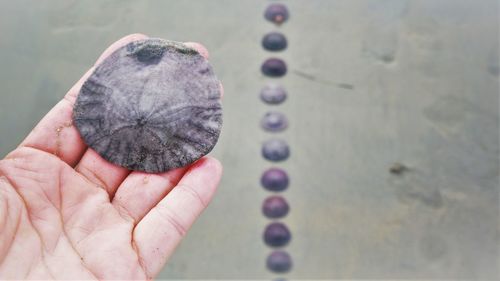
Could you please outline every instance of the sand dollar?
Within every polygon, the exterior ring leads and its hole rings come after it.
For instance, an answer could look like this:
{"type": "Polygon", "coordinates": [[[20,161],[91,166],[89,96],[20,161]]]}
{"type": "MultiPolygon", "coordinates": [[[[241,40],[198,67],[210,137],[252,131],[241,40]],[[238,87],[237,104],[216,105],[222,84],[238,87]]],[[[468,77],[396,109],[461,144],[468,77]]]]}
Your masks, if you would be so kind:
{"type": "Polygon", "coordinates": [[[209,62],[195,50],[183,44],[156,38],[151,38],[130,43],[114,52],[101,63],[84,83],[77,98],[73,113],[73,121],[85,143],[100,154],[106,160],[129,169],[157,173],[188,165],[210,152],[217,142],[222,124],[222,109],[220,100],[221,94],[218,80],[209,62]]]}

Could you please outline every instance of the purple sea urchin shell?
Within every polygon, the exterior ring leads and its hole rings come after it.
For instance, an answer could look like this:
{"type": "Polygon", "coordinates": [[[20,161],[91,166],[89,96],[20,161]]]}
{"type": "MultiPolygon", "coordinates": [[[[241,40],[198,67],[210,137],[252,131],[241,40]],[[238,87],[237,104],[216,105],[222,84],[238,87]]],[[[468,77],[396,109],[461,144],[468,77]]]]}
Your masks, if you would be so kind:
{"type": "Polygon", "coordinates": [[[270,32],[264,36],[262,41],[262,45],[266,50],[273,51],[277,51],[284,50],[287,46],[287,40],[285,36],[281,33],[277,32],[270,32]]]}
{"type": "Polygon", "coordinates": [[[287,8],[284,4],[274,3],[276,4],[271,4],[267,7],[265,11],[264,16],[266,19],[279,25],[280,24],[288,20],[289,16],[289,13],[287,8]]]}
{"type": "Polygon", "coordinates": [[[271,218],[279,218],[283,217],[287,215],[289,211],[289,206],[286,200],[281,196],[269,196],[264,202],[262,208],[263,213],[266,217],[271,218]]]}
{"type": "Polygon", "coordinates": [[[287,92],[286,91],[282,86],[274,84],[269,84],[262,88],[260,95],[262,101],[269,104],[279,104],[285,101],[285,100],[287,96],[287,92]]]}
{"type": "Polygon", "coordinates": [[[278,250],[271,252],[266,261],[266,265],[268,269],[274,272],[279,273],[283,273],[289,271],[292,267],[292,260],[289,254],[284,251],[278,250]]]}
{"type": "Polygon", "coordinates": [[[263,144],[262,149],[262,154],[264,158],[270,161],[272,161],[277,162],[286,160],[289,157],[290,153],[289,147],[288,145],[284,140],[280,139],[270,139],[263,144]]]}
{"type": "Polygon", "coordinates": [[[285,75],[287,71],[287,67],[285,62],[282,60],[278,58],[269,58],[262,64],[261,69],[262,73],[270,77],[280,77],[285,75]]]}
{"type": "Polygon", "coordinates": [[[268,246],[275,247],[280,247],[285,245],[288,244],[291,238],[291,234],[285,224],[278,222],[273,222],[266,227],[263,237],[265,242],[268,246]]]}
{"type": "Polygon", "coordinates": [[[277,132],[285,130],[288,126],[288,122],[286,116],[280,112],[276,112],[272,111],[273,112],[267,112],[264,116],[261,121],[261,125],[264,130],[272,132],[277,132]]]}
{"type": "Polygon", "coordinates": [[[264,172],[261,178],[261,182],[262,186],[268,190],[277,192],[285,190],[288,187],[289,183],[289,178],[286,172],[283,170],[279,168],[270,168],[264,172]]]}
{"type": "Polygon", "coordinates": [[[222,124],[222,113],[219,82],[207,60],[195,50],[180,43],[153,38],[133,42],[115,51],[101,63],[84,83],[77,98],[73,112],[73,121],[86,144],[97,152],[106,160],[129,169],[155,173],[162,172],[187,165],[197,160],[212,150],[218,139],[222,124]]]}

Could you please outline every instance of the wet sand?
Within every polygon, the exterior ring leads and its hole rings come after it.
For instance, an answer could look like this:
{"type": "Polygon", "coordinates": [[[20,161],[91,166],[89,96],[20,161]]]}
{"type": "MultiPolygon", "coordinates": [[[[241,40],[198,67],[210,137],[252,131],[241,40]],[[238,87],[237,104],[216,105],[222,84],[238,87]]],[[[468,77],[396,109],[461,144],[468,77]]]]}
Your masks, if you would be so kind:
{"type": "Polygon", "coordinates": [[[287,248],[295,267],[283,277],[290,279],[418,279],[498,279],[499,237],[499,130],[498,126],[499,56],[498,2],[494,0],[475,1],[459,0],[355,0],[286,0],[291,16],[279,29],[263,19],[263,12],[269,1],[242,0],[184,1],[3,1],[0,13],[0,85],[0,156],[4,155],[15,147],[39,120],[82,75],[109,44],[124,35],[136,32],[178,41],[199,41],[209,49],[211,61],[225,88],[223,133],[213,155],[221,159],[225,167],[224,177],[216,198],[189,233],[160,277],[174,279],[270,279],[278,276],[267,271],[265,262],[270,250],[262,240],[262,233],[269,220],[261,214],[261,204],[270,193],[259,186],[261,172],[274,165],[261,158],[260,151],[262,142],[275,135],[288,140],[291,150],[290,158],[278,166],[286,169],[292,179],[285,195],[291,210],[284,220],[294,237],[287,248]],[[288,38],[288,49],[275,55],[288,63],[288,75],[277,79],[266,78],[260,72],[260,63],[272,55],[260,47],[262,35],[275,30],[282,31],[288,38]],[[259,100],[259,90],[269,81],[281,82],[290,93],[284,105],[270,107],[259,100]],[[285,113],[290,123],[286,131],[274,134],[262,131],[259,121],[270,108],[285,113]]]}

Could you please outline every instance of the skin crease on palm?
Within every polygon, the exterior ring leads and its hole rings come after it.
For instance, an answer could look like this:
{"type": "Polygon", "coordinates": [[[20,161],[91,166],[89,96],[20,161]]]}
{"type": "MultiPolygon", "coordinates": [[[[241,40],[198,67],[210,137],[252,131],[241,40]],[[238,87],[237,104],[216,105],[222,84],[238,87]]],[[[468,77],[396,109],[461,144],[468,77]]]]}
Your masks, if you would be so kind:
{"type": "MultiPolygon", "coordinates": [[[[95,152],[85,146],[76,128],[71,124],[72,108],[82,83],[93,72],[94,66],[73,86],[65,96],[39,123],[17,149],[0,161],[0,279],[78,279],[82,280],[103,279],[152,279],[158,274],[190,227],[211,200],[219,183],[222,172],[222,165],[215,158],[205,157],[190,166],[159,174],[150,174],[129,171],[105,161],[95,152]]],[[[148,38],[141,34],[132,34],[117,41],[108,48],[97,61],[96,65],[115,50],[132,41],[148,38]]],[[[207,57],[208,53],[202,45],[195,43],[186,43],[207,57]]]]}

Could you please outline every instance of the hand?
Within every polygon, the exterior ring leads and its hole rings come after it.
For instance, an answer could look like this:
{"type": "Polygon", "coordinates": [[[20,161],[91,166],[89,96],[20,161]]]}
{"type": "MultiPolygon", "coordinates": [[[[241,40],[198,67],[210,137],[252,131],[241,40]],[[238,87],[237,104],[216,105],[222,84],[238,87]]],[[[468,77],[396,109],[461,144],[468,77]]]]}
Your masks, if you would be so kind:
{"type": "MultiPolygon", "coordinates": [[[[0,162],[0,279],[150,279],[156,276],[195,220],[211,200],[221,177],[222,167],[217,160],[206,156],[189,167],[181,168],[160,174],[150,174],[129,171],[105,161],[93,150],[87,148],[72,123],[72,107],[82,84],[92,72],[95,65],[69,91],[66,95],[41,121],[16,150],[0,162]]],[[[114,51],[129,42],[147,38],[139,33],[124,37],[110,46],[98,59],[97,64],[114,51]]],[[[199,44],[186,42],[206,57],[208,52],[199,44]]]]}

